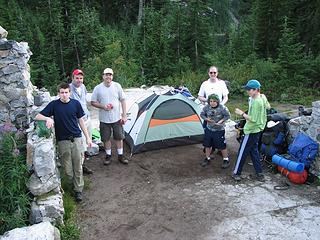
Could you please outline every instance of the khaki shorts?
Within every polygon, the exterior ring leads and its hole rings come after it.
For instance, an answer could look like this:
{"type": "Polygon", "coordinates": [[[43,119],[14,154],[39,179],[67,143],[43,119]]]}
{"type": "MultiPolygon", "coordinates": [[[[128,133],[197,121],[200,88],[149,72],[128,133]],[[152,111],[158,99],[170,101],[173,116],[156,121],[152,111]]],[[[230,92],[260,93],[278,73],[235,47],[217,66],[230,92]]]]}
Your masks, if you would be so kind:
{"type": "Polygon", "coordinates": [[[119,120],[118,122],[112,123],[106,123],[100,122],[100,130],[101,140],[104,142],[109,141],[112,133],[114,140],[122,140],[125,138],[122,124],[121,124],[119,120]]]}

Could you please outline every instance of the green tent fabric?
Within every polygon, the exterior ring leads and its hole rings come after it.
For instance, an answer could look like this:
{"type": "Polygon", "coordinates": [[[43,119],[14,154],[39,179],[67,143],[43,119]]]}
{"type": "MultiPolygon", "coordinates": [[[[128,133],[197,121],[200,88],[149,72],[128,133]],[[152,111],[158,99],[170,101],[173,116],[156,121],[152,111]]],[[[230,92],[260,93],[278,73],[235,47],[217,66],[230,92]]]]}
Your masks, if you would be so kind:
{"type": "Polygon", "coordinates": [[[99,130],[98,131],[95,127],[92,131],[92,138],[95,139],[101,139],[101,136],[99,130]]]}

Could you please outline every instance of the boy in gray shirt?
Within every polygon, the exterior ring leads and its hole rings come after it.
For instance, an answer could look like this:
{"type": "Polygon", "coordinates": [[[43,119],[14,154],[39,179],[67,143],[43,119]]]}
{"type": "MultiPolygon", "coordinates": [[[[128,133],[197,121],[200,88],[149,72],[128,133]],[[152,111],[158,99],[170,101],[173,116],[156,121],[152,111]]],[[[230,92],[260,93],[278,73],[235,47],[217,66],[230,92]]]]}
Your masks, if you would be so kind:
{"type": "Polygon", "coordinates": [[[206,157],[201,164],[201,166],[205,167],[209,164],[211,159],[210,157],[211,149],[218,149],[221,151],[223,159],[222,168],[227,168],[230,164],[227,150],[226,146],[225,133],[225,123],[230,117],[230,113],[227,107],[221,104],[220,105],[219,96],[215,94],[208,95],[208,103],[203,109],[200,115],[201,117],[206,123],[203,145],[205,148],[205,153],[206,157]]]}

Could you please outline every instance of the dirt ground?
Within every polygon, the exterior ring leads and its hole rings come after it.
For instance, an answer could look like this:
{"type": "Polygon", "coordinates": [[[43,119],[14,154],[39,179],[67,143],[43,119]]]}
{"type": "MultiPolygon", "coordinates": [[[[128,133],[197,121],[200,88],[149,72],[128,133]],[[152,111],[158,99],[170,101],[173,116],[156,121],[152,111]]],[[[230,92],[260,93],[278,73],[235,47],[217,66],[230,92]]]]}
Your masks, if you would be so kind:
{"type": "MultiPolygon", "coordinates": [[[[300,186],[292,185],[288,190],[276,191],[272,187],[282,183],[285,178],[270,172],[265,168],[267,175],[267,183],[262,183],[252,180],[248,177],[239,183],[235,183],[231,178],[231,172],[239,145],[236,141],[233,131],[228,138],[228,147],[232,165],[227,169],[221,169],[222,158],[214,153],[214,161],[206,168],[201,167],[199,163],[204,157],[201,144],[170,148],[142,153],[131,156],[129,165],[123,165],[118,162],[115,155],[110,166],[103,166],[104,152],[88,160],[88,165],[95,171],[93,175],[88,176],[86,183],[90,184],[85,190],[83,203],[79,204],[78,215],[78,222],[81,229],[81,239],[157,240],[176,239],[182,240],[207,239],[319,239],[320,229],[320,218],[319,189],[315,186],[304,185],[300,186]]],[[[248,176],[252,171],[253,167],[246,164],[243,175],[248,176]]]]}

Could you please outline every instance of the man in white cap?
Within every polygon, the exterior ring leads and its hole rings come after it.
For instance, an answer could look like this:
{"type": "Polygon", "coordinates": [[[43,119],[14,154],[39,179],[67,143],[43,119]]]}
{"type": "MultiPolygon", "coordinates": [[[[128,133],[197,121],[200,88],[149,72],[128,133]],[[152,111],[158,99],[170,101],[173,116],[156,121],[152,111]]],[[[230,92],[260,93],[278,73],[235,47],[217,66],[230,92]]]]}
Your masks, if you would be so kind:
{"type": "MultiPolygon", "coordinates": [[[[84,84],[83,85],[84,79],[84,75],[83,71],[79,69],[75,69],[72,73],[72,81],[70,85],[71,95],[70,93],[70,98],[74,99],[79,101],[85,113],[85,115],[83,118],[89,134],[90,138],[92,138],[91,130],[91,124],[90,113],[87,106],[87,102],[86,98],[87,94],[87,90],[84,84]]],[[[89,167],[85,165],[87,146],[85,141],[83,141],[84,145],[84,151],[85,151],[84,155],[83,166],[83,173],[86,174],[91,174],[94,172],[89,167]]]]}
{"type": "Polygon", "coordinates": [[[128,160],[123,155],[123,139],[125,138],[124,134],[123,125],[127,120],[127,113],[125,95],[123,90],[120,84],[113,81],[113,76],[114,74],[112,68],[106,68],[103,72],[103,82],[96,86],[93,91],[91,100],[91,104],[99,109],[100,132],[102,141],[104,142],[106,157],[103,165],[109,165],[111,162],[111,134],[113,134],[113,138],[116,144],[118,157],[119,162],[123,164],[128,164],[128,160]]]}

